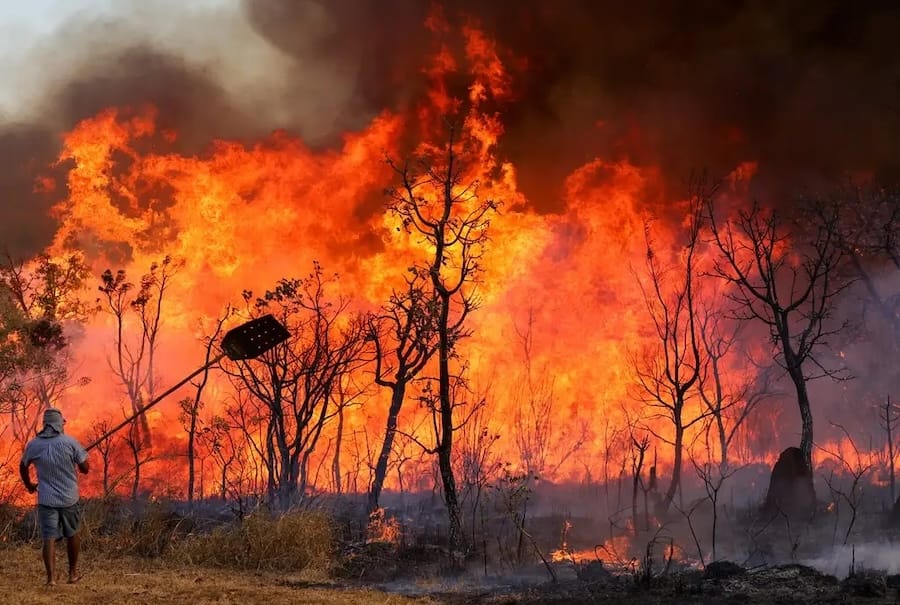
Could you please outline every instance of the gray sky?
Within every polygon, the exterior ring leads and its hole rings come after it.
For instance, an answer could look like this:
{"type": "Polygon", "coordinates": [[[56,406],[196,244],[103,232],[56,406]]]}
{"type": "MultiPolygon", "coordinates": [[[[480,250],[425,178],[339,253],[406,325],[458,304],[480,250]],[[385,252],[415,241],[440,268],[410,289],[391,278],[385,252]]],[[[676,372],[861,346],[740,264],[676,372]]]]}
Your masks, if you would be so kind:
{"type": "Polygon", "coordinates": [[[154,47],[171,51],[216,76],[227,90],[271,90],[273,76],[284,57],[254,33],[238,10],[239,0],[0,0],[0,120],[17,121],[29,118],[28,111],[37,109],[35,100],[60,73],[76,71],[80,61],[126,43],[152,41],[154,47]],[[115,22],[116,39],[95,33],[113,31],[102,24],[115,22]],[[268,67],[265,71],[254,68],[262,63],[268,67]]]}
{"type": "Polygon", "coordinates": [[[13,0],[0,1],[0,82],[0,112],[7,115],[16,115],[21,111],[23,100],[39,80],[28,66],[28,58],[36,50],[47,46],[64,23],[75,17],[94,20],[114,13],[115,0],[29,0],[25,2],[13,0]]]}

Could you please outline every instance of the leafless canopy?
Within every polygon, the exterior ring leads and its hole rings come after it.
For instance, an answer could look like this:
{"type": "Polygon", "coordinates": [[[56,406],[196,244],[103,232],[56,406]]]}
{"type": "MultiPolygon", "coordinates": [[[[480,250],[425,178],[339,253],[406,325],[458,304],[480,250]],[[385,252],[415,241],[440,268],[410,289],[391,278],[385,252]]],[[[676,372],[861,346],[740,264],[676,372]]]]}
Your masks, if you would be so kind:
{"type": "Polygon", "coordinates": [[[768,328],[773,344],[775,361],[789,374],[796,390],[802,425],[801,450],[810,468],[813,437],[813,421],[806,384],[808,380],[819,377],[846,378],[841,368],[828,368],[817,354],[818,349],[827,346],[829,338],[845,329],[846,322],[835,321],[832,316],[837,298],[851,285],[852,280],[842,279],[840,273],[844,252],[839,244],[839,212],[810,199],[796,217],[785,217],[777,210],[764,208],[755,201],[749,208],[739,208],[734,216],[723,220],[711,200],[707,205],[710,231],[720,254],[714,265],[714,274],[732,286],[726,294],[734,304],[734,316],[738,319],[762,322],[768,328]]]}

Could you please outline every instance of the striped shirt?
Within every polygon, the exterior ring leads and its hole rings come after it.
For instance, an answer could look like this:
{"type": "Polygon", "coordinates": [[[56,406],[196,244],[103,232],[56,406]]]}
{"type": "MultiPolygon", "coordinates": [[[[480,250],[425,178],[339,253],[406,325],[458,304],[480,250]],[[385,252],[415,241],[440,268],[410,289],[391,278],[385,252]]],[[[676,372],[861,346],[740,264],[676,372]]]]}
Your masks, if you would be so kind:
{"type": "Polygon", "coordinates": [[[88,456],[87,452],[77,440],[65,434],[55,434],[48,437],[40,435],[27,443],[22,459],[22,465],[34,464],[37,471],[38,485],[37,489],[39,505],[62,508],[75,505],[79,499],[79,492],[76,465],[84,463],[88,456]]]}

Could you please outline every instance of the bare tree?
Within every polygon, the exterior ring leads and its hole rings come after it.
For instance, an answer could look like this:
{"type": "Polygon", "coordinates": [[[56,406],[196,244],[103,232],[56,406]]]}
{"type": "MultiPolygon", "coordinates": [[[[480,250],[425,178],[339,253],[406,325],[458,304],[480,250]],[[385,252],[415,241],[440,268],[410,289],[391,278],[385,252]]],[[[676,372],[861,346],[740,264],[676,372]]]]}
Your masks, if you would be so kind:
{"type": "Polygon", "coordinates": [[[205,421],[197,436],[198,443],[204,447],[217,465],[217,472],[216,492],[224,502],[228,497],[229,475],[233,466],[241,456],[242,448],[235,437],[238,427],[232,427],[226,418],[220,415],[214,415],[205,421]]]}
{"type": "Polygon", "coordinates": [[[900,419],[900,408],[888,395],[883,405],[879,406],[879,420],[886,436],[887,456],[886,464],[888,468],[889,478],[890,493],[891,503],[897,502],[895,473],[896,469],[896,457],[897,455],[895,442],[896,434],[896,424],[900,419]]]}
{"type": "Polygon", "coordinates": [[[189,507],[193,505],[195,491],[196,475],[195,462],[197,454],[197,435],[201,422],[199,414],[203,405],[202,396],[208,382],[211,360],[213,356],[213,345],[218,340],[226,321],[233,314],[233,310],[229,304],[222,316],[217,321],[213,334],[205,339],[205,352],[204,369],[198,381],[192,383],[195,389],[193,397],[184,398],[180,402],[181,412],[180,417],[184,429],[188,434],[188,440],[186,453],[188,465],[188,474],[187,497],[189,507]]]}
{"type": "Polygon", "coordinates": [[[676,268],[663,267],[655,249],[647,226],[646,280],[638,278],[646,308],[653,325],[657,345],[633,360],[641,400],[657,410],[672,424],[674,434],[671,439],[656,435],[673,446],[672,478],[661,503],[665,510],[670,506],[680,486],[682,469],[685,432],[694,424],[704,419],[705,415],[702,410],[690,419],[685,418],[685,407],[694,396],[703,371],[702,345],[699,329],[696,258],[704,204],[715,191],[700,180],[691,190],[689,222],[682,256],[676,268]]]}
{"type": "MultiPolygon", "coordinates": [[[[692,448],[689,456],[697,476],[700,480],[712,509],[709,521],[711,530],[711,561],[718,560],[717,552],[719,519],[719,502],[722,488],[726,482],[739,468],[729,464],[727,457],[721,457],[718,465],[713,462],[713,448],[710,437],[711,431],[707,430],[701,436],[705,446],[705,452],[699,454],[692,448]]],[[[721,441],[722,433],[720,429],[716,434],[721,441]]],[[[702,549],[698,549],[701,561],[703,561],[702,549]]],[[[698,542],[696,534],[694,534],[695,542],[698,542]]],[[[690,525],[690,514],[687,518],[690,525]]],[[[733,436],[733,431],[729,434],[733,436]]]]}
{"type": "MultiPolygon", "coordinates": [[[[485,530],[484,492],[503,465],[493,447],[501,436],[490,428],[490,419],[487,409],[487,401],[485,397],[478,397],[469,420],[461,429],[460,443],[457,452],[458,475],[462,485],[460,503],[470,511],[471,534],[471,543],[476,545],[480,526],[483,541],[487,538],[485,530]]],[[[487,557],[486,542],[482,541],[482,556],[487,557]]]]}
{"type": "Polygon", "coordinates": [[[873,466],[870,460],[864,460],[856,444],[844,426],[831,422],[832,426],[838,428],[845,437],[852,451],[852,456],[845,455],[842,447],[832,449],[816,446],[821,450],[840,463],[843,471],[847,472],[850,477],[850,485],[845,487],[835,477],[833,472],[823,477],[832,495],[835,509],[835,535],[840,519],[841,502],[845,502],[850,510],[850,515],[844,535],[842,544],[846,546],[858,518],[860,508],[863,502],[864,478],[873,466]]]}
{"type": "Polygon", "coordinates": [[[612,509],[613,505],[611,499],[610,489],[613,478],[610,471],[613,465],[613,456],[618,453],[621,457],[616,457],[616,466],[618,470],[615,509],[621,508],[622,490],[622,483],[626,474],[627,456],[623,453],[627,450],[628,438],[628,427],[622,426],[616,426],[606,417],[603,425],[602,441],[603,445],[603,474],[605,501],[607,511],[612,509]]]}
{"type": "Polygon", "coordinates": [[[405,399],[408,386],[425,367],[438,348],[437,327],[437,300],[429,289],[430,279],[415,269],[411,269],[406,279],[406,290],[393,292],[389,301],[380,314],[369,319],[369,336],[375,345],[375,383],[391,390],[391,399],[384,436],[374,470],[373,480],[369,492],[368,507],[370,512],[378,508],[380,495],[385,479],[397,429],[399,416],[405,399]]]}
{"type": "Polygon", "coordinates": [[[118,270],[115,275],[108,269],[101,276],[101,284],[98,288],[102,295],[100,300],[101,308],[112,315],[115,320],[114,353],[109,360],[109,366],[124,388],[133,414],[137,414],[138,428],[133,436],[135,447],[146,447],[150,445],[150,428],[146,416],[142,413],[145,402],[153,399],[156,385],[155,362],[165,294],[175,273],[182,264],[167,256],[160,262],[151,263],[149,272],[142,277],[136,296],[131,296],[135,284],[128,281],[124,270],[118,270]],[[138,322],[137,329],[131,329],[129,319],[133,315],[138,322]]]}
{"type": "MultiPolygon", "coordinates": [[[[345,421],[345,413],[350,407],[360,405],[362,397],[366,394],[368,385],[361,384],[355,377],[353,371],[347,371],[336,377],[336,385],[331,394],[332,404],[335,410],[336,424],[333,440],[335,446],[332,461],[332,475],[335,494],[343,494],[344,486],[342,463],[342,452],[344,443],[345,421]]],[[[364,334],[365,327],[360,322],[360,336],[364,334]]]]}
{"type": "Polygon", "coordinates": [[[515,440],[526,477],[531,478],[554,474],[566,461],[582,447],[587,438],[587,426],[575,417],[566,418],[566,422],[558,423],[558,414],[555,408],[554,382],[547,368],[535,369],[533,361],[534,321],[533,310],[529,310],[528,319],[524,328],[515,327],[521,343],[523,364],[522,373],[515,382],[516,388],[513,395],[514,415],[513,421],[515,440]]]}
{"type": "Polygon", "coordinates": [[[900,290],[885,291],[887,281],[879,278],[900,273],[900,189],[875,186],[862,187],[850,182],[839,190],[833,197],[818,203],[817,210],[824,220],[828,218],[827,213],[835,213],[838,217],[836,244],[843,252],[852,270],[862,283],[869,302],[879,316],[892,330],[894,346],[900,348],[900,290]]]}
{"type": "Polygon", "coordinates": [[[110,494],[110,475],[113,451],[116,444],[115,435],[109,433],[111,426],[107,420],[97,420],[92,423],[90,433],[91,441],[96,443],[96,449],[100,456],[101,460],[101,467],[102,487],[104,498],[110,494]]]}
{"type": "Polygon", "coordinates": [[[454,379],[452,364],[458,340],[467,335],[464,326],[466,318],[477,306],[475,290],[491,218],[499,207],[495,200],[479,198],[477,191],[478,181],[467,182],[467,171],[472,169],[470,157],[477,157],[477,149],[469,149],[463,140],[458,140],[458,128],[451,123],[446,143],[440,146],[426,146],[414,161],[401,164],[390,161],[400,183],[389,190],[391,209],[409,232],[425,239],[430,249],[430,256],[424,265],[417,266],[418,271],[429,278],[437,304],[438,360],[438,390],[435,402],[438,413],[439,428],[435,450],[437,455],[449,521],[449,539],[451,552],[461,552],[464,541],[456,483],[452,466],[453,438],[457,426],[454,420],[455,403],[451,396],[454,379]]]}
{"type": "Polygon", "coordinates": [[[255,453],[265,465],[268,498],[274,507],[285,510],[303,500],[309,480],[309,463],[325,427],[338,413],[332,402],[341,377],[356,370],[364,362],[365,322],[363,318],[348,315],[346,298],[330,299],[325,290],[335,279],[326,279],[320,266],[316,262],[310,275],[303,279],[283,279],[261,297],[255,297],[249,290],[243,293],[251,317],[272,313],[288,328],[291,336],[255,360],[222,365],[238,390],[238,402],[234,409],[234,417],[255,453]]]}
{"type": "Polygon", "coordinates": [[[643,475],[643,469],[647,452],[650,445],[650,440],[648,435],[644,434],[639,439],[633,432],[631,436],[632,496],[631,506],[632,512],[632,530],[636,536],[640,525],[638,522],[638,493],[639,489],[643,492],[644,500],[644,529],[649,531],[649,518],[648,493],[654,487],[644,482],[643,475]]]}
{"type": "Polygon", "coordinates": [[[115,275],[108,268],[101,276],[99,308],[112,315],[115,321],[114,353],[108,360],[110,368],[125,390],[131,413],[136,415],[123,440],[130,450],[134,464],[132,490],[132,498],[136,500],[139,494],[142,464],[150,460],[152,455],[141,456],[151,445],[149,421],[143,413],[145,402],[154,399],[156,386],[155,361],[162,318],[163,302],[172,277],[181,264],[167,255],[161,262],[151,264],[149,272],[141,278],[140,286],[132,299],[133,284],[128,281],[124,270],[118,270],[115,275]],[[137,329],[131,328],[131,316],[137,320],[137,329]]]}
{"type": "Polygon", "coordinates": [[[712,239],[721,253],[715,264],[714,273],[733,286],[728,296],[736,305],[735,318],[762,322],[768,328],[775,350],[774,359],[786,372],[794,385],[802,426],[800,450],[810,473],[813,441],[813,419],[806,381],[823,376],[841,378],[840,372],[825,367],[816,356],[817,349],[826,345],[829,337],[841,331],[847,323],[832,326],[830,322],[836,299],[851,284],[852,280],[840,280],[838,273],[844,255],[838,243],[838,213],[812,201],[799,220],[792,223],[784,219],[778,210],[765,210],[755,201],[749,209],[739,209],[736,216],[722,222],[711,200],[707,204],[712,239]]]}
{"type": "MultiPolygon", "coordinates": [[[[708,413],[707,433],[714,427],[718,443],[719,464],[722,478],[728,475],[729,453],[732,442],[747,419],[760,403],[774,395],[772,382],[774,377],[773,366],[758,368],[754,375],[743,380],[726,379],[728,362],[739,353],[734,347],[744,324],[727,321],[725,313],[704,306],[699,313],[699,332],[702,343],[704,359],[699,385],[699,395],[708,413]]],[[[750,367],[756,367],[749,355],[744,363],[750,367]]],[[[708,447],[707,451],[712,454],[713,448],[708,447]]]]}

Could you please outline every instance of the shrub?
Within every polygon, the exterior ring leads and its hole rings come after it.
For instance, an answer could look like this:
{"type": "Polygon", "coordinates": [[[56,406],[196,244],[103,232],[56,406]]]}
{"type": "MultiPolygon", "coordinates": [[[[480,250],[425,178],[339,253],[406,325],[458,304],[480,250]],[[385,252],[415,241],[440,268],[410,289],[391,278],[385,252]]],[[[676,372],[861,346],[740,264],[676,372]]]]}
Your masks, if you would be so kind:
{"type": "Polygon", "coordinates": [[[332,565],[337,545],[337,529],[329,516],[322,512],[298,511],[275,517],[260,512],[245,518],[240,524],[216,528],[207,534],[189,536],[178,544],[174,554],[185,562],[243,569],[293,571],[310,570],[326,570],[332,565]]]}
{"type": "Polygon", "coordinates": [[[86,500],[82,502],[84,519],[82,531],[82,541],[85,548],[109,554],[122,555],[126,554],[144,557],[160,557],[168,553],[176,541],[188,534],[194,527],[193,519],[177,514],[171,505],[160,501],[143,503],[125,502],[115,497],[86,500]]]}
{"type": "Polygon", "coordinates": [[[31,510],[18,507],[11,504],[0,504],[0,543],[15,543],[28,542],[37,532],[36,516],[31,510]]]}

